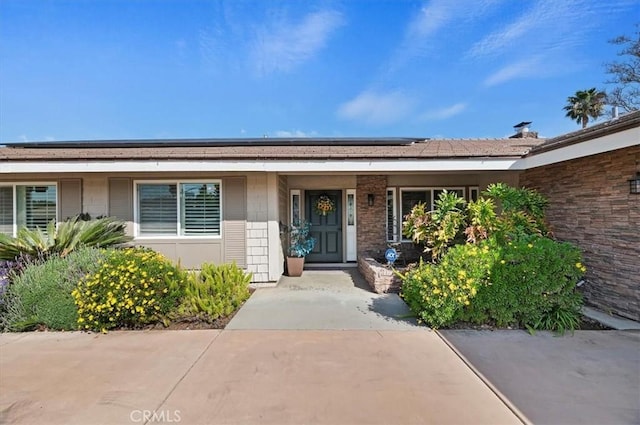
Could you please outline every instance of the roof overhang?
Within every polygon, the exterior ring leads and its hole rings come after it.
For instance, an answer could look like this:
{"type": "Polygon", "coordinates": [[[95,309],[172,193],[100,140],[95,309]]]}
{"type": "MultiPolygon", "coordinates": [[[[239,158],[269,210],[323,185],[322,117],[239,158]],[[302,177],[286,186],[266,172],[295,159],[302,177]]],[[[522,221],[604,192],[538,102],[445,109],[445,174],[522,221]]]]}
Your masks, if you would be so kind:
{"type": "Polygon", "coordinates": [[[0,164],[0,174],[23,173],[120,173],[148,172],[152,173],[175,172],[269,172],[292,173],[365,173],[454,171],[452,172],[501,171],[517,169],[518,158],[475,158],[471,159],[415,159],[349,160],[250,160],[239,161],[223,160],[162,160],[90,161],[8,161],[0,164]]]}
{"type": "Polygon", "coordinates": [[[594,155],[639,145],[640,143],[640,128],[638,126],[620,131],[577,143],[572,144],[568,144],[562,147],[557,147],[552,150],[533,152],[516,162],[515,167],[522,170],[533,168],[594,155]]]}

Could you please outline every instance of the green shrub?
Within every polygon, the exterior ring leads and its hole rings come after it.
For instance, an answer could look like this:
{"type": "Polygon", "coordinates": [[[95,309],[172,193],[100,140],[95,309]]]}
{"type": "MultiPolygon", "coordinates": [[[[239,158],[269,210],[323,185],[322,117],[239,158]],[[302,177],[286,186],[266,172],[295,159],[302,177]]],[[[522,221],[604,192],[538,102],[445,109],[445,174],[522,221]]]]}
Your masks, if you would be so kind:
{"type": "Polygon", "coordinates": [[[478,291],[486,282],[491,265],[495,259],[496,252],[491,250],[487,241],[476,245],[467,244],[453,247],[442,257],[441,262],[437,264],[421,263],[419,267],[407,273],[403,278],[403,283],[401,295],[410,308],[418,317],[422,321],[432,328],[437,328],[450,325],[458,319],[462,310],[472,302],[474,297],[478,291]]]}
{"type": "Polygon", "coordinates": [[[496,201],[501,210],[497,218],[495,228],[496,236],[505,240],[512,239],[516,239],[531,235],[546,236],[548,233],[545,217],[545,210],[548,205],[548,200],[543,196],[534,190],[526,188],[517,188],[511,187],[503,183],[497,183],[489,185],[483,195],[491,198],[496,201]]]}
{"type": "Polygon", "coordinates": [[[93,248],[82,248],[75,251],[64,258],[58,255],[52,255],[45,262],[28,264],[21,273],[14,276],[11,284],[7,288],[5,296],[5,310],[0,320],[3,329],[16,331],[29,330],[41,325],[53,330],[72,330],[76,328],[77,316],[77,310],[71,293],[77,282],[87,274],[95,272],[99,266],[99,262],[107,255],[103,251],[93,248]]]}
{"type": "Polygon", "coordinates": [[[0,260],[11,260],[22,255],[33,257],[45,256],[55,254],[59,254],[62,258],[81,246],[94,247],[106,247],[123,244],[131,240],[125,233],[125,223],[109,217],[88,221],[82,221],[79,216],[57,224],[53,220],[48,224],[46,232],[39,228],[32,230],[25,227],[20,228],[16,238],[0,233],[0,260]]]}
{"type": "Polygon", "coordinates": [[[246,273],[234,263],[230,264],[217,265],[204,263],[201,267],[201,271],[191,275],[187,282],[181,310],[182,314],[198,317],[208,321],[212,321],[220,317],[228,316],[240,307],[240,305],[250,296],[248,286],[252,277],[251,273],[246,273]]]}
{"type": "Polygon", "coordinates": [[[77,327],[81,329],[101,331],[118,327],[136,327],[166,318],[167,314],[175,310],[182,295],[187,274],[160,254],[145,248],[128,248],[123,250],[109,250],[106,258],[100,263],[97,271],[80,280],[72,294],[78,309],[77,327]]]}
{"type": "Polygon", "coordinates": [[[586,270],[582,263],[580,251],[572,245],[541,237],[531,237],[496,246],[498,257],[492,264],[488,283],[480,287],[472,303],[464,309],[461,319],[475,323],[493,323],[499,327],[508,326],[524,327],[533,330],[542,329],[558,331],[573,330],[579,322],[582,296],[574,289],[586,270]]]}
{"type": "Polygon", "coordinates": [[[572,245],[541,237],[533,237],[503,243],[496,236],[475,244],[458,245],[450,249],[437,264],[424,264],[403,276],[402,297],[418,318],[433,328],[443,327],[461,321],[479,324],[490,324],[500,327],[512,326],[526,328],[530,330],[551,330],[561,332],[575,329],[579,322],[582,297],[574,288],[586,270],[582,263],[580,251],[572,245]]]}

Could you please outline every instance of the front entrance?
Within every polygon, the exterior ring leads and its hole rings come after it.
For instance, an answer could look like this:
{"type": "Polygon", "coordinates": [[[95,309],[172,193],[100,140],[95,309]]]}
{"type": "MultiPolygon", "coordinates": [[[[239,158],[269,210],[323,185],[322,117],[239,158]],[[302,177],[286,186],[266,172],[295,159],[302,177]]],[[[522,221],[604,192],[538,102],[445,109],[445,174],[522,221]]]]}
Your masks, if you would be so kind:
{"type": "Polygon", "coordinates": [[[338,190],[330,191],[323,191],[309,190],[305,192],[306,218],[311,224],[311,235],[317,240],[314,249],[305,259],[309,262],[326,263],[343,262],[342,245],[342,191],[338,190]],[[327,196],[332,202],[335,207],[334,211],[324,215],[318,213],[315,207],[320,196],[327,196]]]}

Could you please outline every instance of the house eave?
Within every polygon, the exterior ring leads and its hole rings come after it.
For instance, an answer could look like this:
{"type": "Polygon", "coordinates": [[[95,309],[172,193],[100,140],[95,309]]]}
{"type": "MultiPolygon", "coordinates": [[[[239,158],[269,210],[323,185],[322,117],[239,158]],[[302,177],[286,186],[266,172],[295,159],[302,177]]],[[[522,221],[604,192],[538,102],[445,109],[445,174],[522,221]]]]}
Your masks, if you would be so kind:
{"type": "Polygon", "coordinates": [[[0,168],[0,174],[25,173],[33,174],[54,173],[136,173],[143,172],[156,173],[179,172],[260,172],[297,173],[364,173],[454,171],[491,171],[518,170],[519,157],[483,157],[481,158],[419,159],[351,159],[271,160],[139,160],[118,161],[98,160],[82,161],[5,161],[0,168]]]}

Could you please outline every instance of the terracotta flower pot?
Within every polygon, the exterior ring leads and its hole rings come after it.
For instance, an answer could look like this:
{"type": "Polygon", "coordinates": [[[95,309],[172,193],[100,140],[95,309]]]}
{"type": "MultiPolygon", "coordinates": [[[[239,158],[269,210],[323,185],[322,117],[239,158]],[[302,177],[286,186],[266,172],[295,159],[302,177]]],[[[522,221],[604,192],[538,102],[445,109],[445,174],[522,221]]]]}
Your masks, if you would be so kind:
{"type": "Polygon", "coordinates": [[[299,277],[303,274],[304,263],[305,257],[287,257],[287,272],[288,276],[295,277],[299,277]]]}

